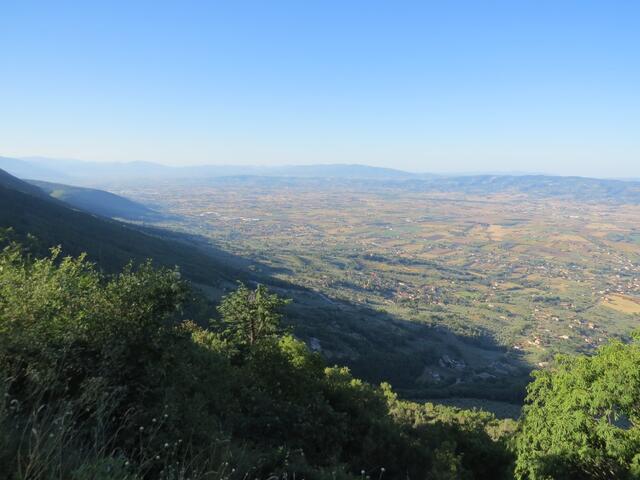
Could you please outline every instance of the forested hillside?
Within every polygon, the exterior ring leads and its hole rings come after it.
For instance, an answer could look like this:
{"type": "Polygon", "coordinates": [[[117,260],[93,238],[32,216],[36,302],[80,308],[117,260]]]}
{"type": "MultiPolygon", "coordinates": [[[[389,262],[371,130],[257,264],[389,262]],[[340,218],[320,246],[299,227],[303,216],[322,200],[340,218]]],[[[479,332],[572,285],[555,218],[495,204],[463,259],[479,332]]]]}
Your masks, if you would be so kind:
{"type": "Polygon", "coordinates": [[[49,196],[36,186],[22,181],[0,170],[0,227],[11,228],[16,236],[24,242],[30,235],[29,247],[39,254],[46,253],[51,246],[62,245],[66,254],[76,255],[86,253],[106,271],[117,271],[131,261],[140,262],[153,257],[159,264],[171,266],[180,265],[184,273],[193,279],[210,285],[220,281],[231,281],[239,275],[198,250],[161,237],[172,235],[168,232],[145,230],[123,223],[95,216],[84,211],[74,210],[70,205],[49,196]]]}
{"type": "MultiPolygon", "coordinates": [[[[287,323],[300,338],[311,344],[320,345],[323,355],[332,362],[349,366],[362,377],[372,382],[391,381],[404,393],[415,388],[415,379],[422,374],[426,363],[437,365],[441,358],[465,352],[483,369],[506,357],[505,349],[495,345],[490,338],[468,338],[449,331],[411,323],[379,310],[355,303],[331,299],[313,289],[305,288],[277,277],[273,270],[264,268],[261,263],[225,253],[195,235],[182,234],[165,228],[150,229],[89,214],[50,196],[33,185],[4,174],[0,183],[0,227],[11,228],[15,237],[37,255],[46,255],[50,247],[61,245],[63,254],[78,255],[83,252],[102,269],[108,272],[118,271],[130,261],[139,264],[150,258],[160,265],[171,267],[178,265],[184,276],[195,283],[200,294],[204,292],[210,301],[216,302],[224,292],[234,287],[236,280],[265,283],[278,290],[280,294],[297,300],[287,308],[287,323]]],[[[480,385],[455,383],[455,377],[433,389],[439,398],[453,393],[518,401],[522,399],[528,369],[523,367],[502,382],[480,385]]]]}
{"type": "MultiPolygon", "coordinates": [[[[402,400],[389,383],[368,383],[309,348],[299,337],[324,331],[321,326],[334,307],[311,292],[286,288],[282,281],[278,292],[297,292],[293,301],[260,284],[256,287],[235,283],[247,275],[180,241],[169,240],[167,231],[149,231],[73,209],[37,188],[0,172],[0,391],[0,478],[15,480],[66,478],[77,480],[208,479],[224,480],[305,478],[314,479],[507,479],[640,478],[640,430],[638,424],[640,344],[614,341],[599,348],[593,356],[562,356],[534,375],[520,420],[499,420],[491,413],[402,400]],[[224,296],[215,304],[205,302],[187,278],[202,285],[223,285],[224,296]]],[[[416,340],[438,358],[441,347],[458,341],[461,349],[478,348],[445,332],[404,325],[392,318],[372,316],[365,322],[346,317],[338,330],[321,338],[325,349],[336,348],[341,341],[357,351],[361,361],[354,366],[370,379],[404,378],[396,368],[410,356],[394,357],[386,343],[392,338],[399,350],[416,340]]]]}
{"type": "Polygon", "coordinates": [[[72,186],[61,184],[32,180],[27,182],[39,188],[52,197],[84,211],[110,218],[118,218],[131,221],[139,221],[150,220],[160,217],[158,213],[143,205],[120,196],[102,190],[72,186]]]}
{"type": "Polygon", "coordinates": [[[253,291],[243,287],[225,297],[206,330],[197,326],[181,313],[189,298],[188,287],[174,270],[155,270],[149,264],[106,277],[84,259],[60,258],[57,250],[49,259],[29,260],[16,245],[8,245],[0,255],[0,371],[3,375],[3,408],[0,412],[0,440],[5,479],[72,478],[76,479],[209,478],[227,479],[270,478],[296,474],[300,478],[449,478],[462,475],[468,478],[507,477],[512,459],[505,443],[512,424],[495,420],[493,415],[399,401],[388,386],[373,387],[353,377],[346,368],[331,368],[302,343],[281,329],[279,308],[285,301],[261,287],[253,291]]]}
{"type": "Polygon", "coordinates": [[[399,479],[459,479],[638,478],[640,461],[638,421],[640,346],[616,342],[603,348],[593,357],[561,358],[553,368],[535,374],[521,422],[498,421],[489,413],[401,401],[387,383],[375,387],[353,377],[346,368],[331,367],[281,326],[282,308],[288,301],[260,286],[253,290],[243,286],[224,297],[216,310],[211,310],[208,328],[199,327],[185,315],[191,294],[176,270],[156,269],[149,263],[106,276],[83,258],[61,258],[57,249],[48,258],[33,259],[17,244],[5,240],[0,259],[0,362],[2,401],[0,412],[0,476],[7,479],[200,479],[293,478],[326,479],[386,478],[399,479]]]}

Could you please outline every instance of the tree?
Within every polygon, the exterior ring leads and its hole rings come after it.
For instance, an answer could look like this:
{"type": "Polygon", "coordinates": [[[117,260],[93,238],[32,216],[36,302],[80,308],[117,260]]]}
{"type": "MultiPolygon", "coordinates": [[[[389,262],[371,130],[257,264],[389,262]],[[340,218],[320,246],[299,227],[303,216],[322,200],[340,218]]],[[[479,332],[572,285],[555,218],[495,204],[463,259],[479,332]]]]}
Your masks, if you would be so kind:
{"type": "Polygon", "coordinates": [[[261,286],[252,291],[243,286],[223,299],[220,311],[237,340],[184,319],[184,305],[192,295],[176,270],[156,269],[149,263],[127,268],[117,275],[105,275],[83,257],[62,259],[58,248],[47,258],[26,258],[15,243],[0,251],[0,478],[99,478],[110,479],[203,478],[213,471],[225,478],[283,478],[293,476],[316,479],[355,480],[366,474],[374,478],[500,478],[499,473],[510,465],[501,443],[488,433],[496,421],[489,414],[465,413],[446,407],[423,406],[398,399],[388,386],[374,387],[353,377],[345,367],[326,368],[323,358],[291,335],[278,335],[281,308],[288,302],[261,286]],[[253,348],[243,348],[240,362],[237,341],[253,348]]]}
{"type": "Polygon", "coordinates": [[[535,378],[528,388],[527,403],[524,408],[522,422],[516,445],[517,453],[516,475],[518,479],[579,478],[611,479],[616,478],[638,478],[640,471],[640,352],[640,344],[637,340],[627,345],[617,341],[603,347],[593,356],[559,356],[553,369],[535,372],[535,378]]]}
{"type": "Polygon", "coordinates": [[[236,290],[223,298],[218,309],[224,323],[228,325],[227,331],[233,335],[237,341],[252,346],[262,339],[278,333],[282,316],[280,309],[291,301],[269,292],[265,286],[259,284],[255,290],[251,290],[241,283],[236,290]]]}

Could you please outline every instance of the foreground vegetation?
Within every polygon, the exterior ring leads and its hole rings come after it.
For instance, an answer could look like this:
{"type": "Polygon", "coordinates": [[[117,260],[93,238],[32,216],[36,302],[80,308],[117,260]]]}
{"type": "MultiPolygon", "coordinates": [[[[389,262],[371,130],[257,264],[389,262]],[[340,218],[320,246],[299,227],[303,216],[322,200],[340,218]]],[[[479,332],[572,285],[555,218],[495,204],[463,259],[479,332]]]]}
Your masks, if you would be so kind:
{"type": "Polygon", "coordinates": [[[281,309],[287,302],[259,285],[255,290],[242,285],[224,298],[207,326],[199,325],[185,317],[192,294],[176,270],[155,269],[148,263],[106,277],[82,256],[62,258],[56,248],[48,258],[33,259],[14,243],[0,253],[0,366],[3,400],[0,406],[0,473],[6,479],[197,479],[298,478],[321,479],[376,478],[441,479],[506,478],[637,478],[640,471],[640,435],[637,427],[640,397],[640,344],[611,343],[592,357],[561,357],[554,368],[536,373],[519,426],[513,420],[498,420],[490,413],[402,401],[386,383],[376,388],[353,377],[346,368],[327,367],[322,358],[280,327],[281,309]]]}
{"type": "Polygon", "coordinates": [[[283,301],[259,287],[256,291],[243,287],[225,298],[209,330],[184,319],[181,310],[190,294],[176,270],[154,269],[149,263],[107,278],[83,258],[60,258],[57,250],[48,258],[31,260],[16,246],[9,246],[0,256],[0,367],[5,379],[0,439],[5,478],[26,479],[71,478],[77,479],[166,478],[266,478],[271,475],[297,474],[299,478],[459,478],[507,477],[512,460],[505,443],[510,423],[499,422],[490,414],[400,401],[387,384],[376,388],[352,377],[347,368],[329,368],[301,342],[279,329],[278,308],[283,301]]]}

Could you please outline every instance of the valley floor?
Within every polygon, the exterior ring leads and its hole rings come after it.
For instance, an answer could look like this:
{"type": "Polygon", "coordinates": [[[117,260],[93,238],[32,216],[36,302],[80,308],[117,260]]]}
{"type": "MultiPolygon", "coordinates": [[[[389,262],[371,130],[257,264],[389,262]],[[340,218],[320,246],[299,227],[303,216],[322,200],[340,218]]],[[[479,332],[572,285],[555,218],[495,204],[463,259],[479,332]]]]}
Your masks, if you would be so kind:
{"type": "MultiPolygon", "coordinates": [[[[335,312],[320,320],[311,320],[300,328],[301,335],[335,361],[351,364],[356,372],[373,380],[386,379],[417,395],[433,393],[515,400],[509,393],[526,383],[530,369],[543,367],[559,352],[590,352],[610,338],[626,336],[639,322],[640,300],[640,207],[555,197],[543,198],[517,193],[481,195],[419,191],[382,184],[377,188],[346,184],[317,186],[307,181],[289,181],[283,184],[269,180],[228,179],[202,183],[110,187],[116,191],[175,216],[161,225],[198,235],[215,246],[251,260],[256,270],[315,292],[316,308],[335,312]],[[389,367],[375,372],[368,364],[385,357],[389,367]],[[428,326],[429,331],[412,331],[412,325],[428,326]],[[366,333],[369,328],[375,331],[378,342],[366,333]],[[508,385],[499,393],[492,393],[497,385],[508,385]]],[[[299,312],[301,319],[312,309],[307,298],[306,312],[299,312]]]]}

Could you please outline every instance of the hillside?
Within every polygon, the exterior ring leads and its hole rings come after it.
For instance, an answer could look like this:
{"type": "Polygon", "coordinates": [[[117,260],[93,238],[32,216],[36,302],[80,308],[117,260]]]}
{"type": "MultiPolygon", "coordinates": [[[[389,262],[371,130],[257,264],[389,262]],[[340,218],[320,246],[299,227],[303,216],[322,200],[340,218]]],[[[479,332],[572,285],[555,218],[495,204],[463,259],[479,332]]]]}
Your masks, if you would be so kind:
{"type": "Polygon", "coordinates": [[[266,283],[282,295],[295,301],[288,308],[288,322],[298,336],[323,354],[331,362],[352,367],[355,373],[373,382],[388,381],[408,395],[416,396],[425,394],[425,390],[416,383],[416,378],[423,376],[441,361],[461,355],[474,365],[473,372],[490,372],[501,380],[488,386],[480,377],[468,383],[453,385],[458,375],[455,369],[445,368],[449,373],[446,381],[429,390],[430,395],[447,396],[453,393],[516,401],[522,398],[528,370],[489,337],[470,337],[457,334],[445,328],[435,328],[410,322],[383,310],[332,296],[328,296],[314,288],[309,288],[283,277],[278,270],[267,266],[265,261],[230,254],[213,247],[211,243],[196,235],[189,235],[166,229],[146,229],[77,211],[53,198],[20,192],[16,186],[33,190],[33,186],[5,174],[0,189],[0,227],[11,227],[22,237],[31,234],[38,238],[40,255],[50,246],[61,244],[65,253],[76,255],[84,251],[106,271],[116,271],[132,259],[137,262],[150,258],[160,265],[179,266],[183,274],[203,290],[211,301],[215,301],[238,280],[266,283]],[[496,366],[506,361],[512,365],[508,372],[496,372],[496,366]]]}
{"type": "Polygon", "coordinates": [[[140,221],[158,219],[161,215],[142,204],[103,190],[80,187],[34,180],[28,180],[27,182],[39,188],[52,197],[84,211],[106,217],[135,221],[140,221]]]}
{"type": "Polygon", "coordinates": [[[148,258],[152,258],[160,264],[170,266],[179,265],[185,274],[197,281],[209,285],[218,285],[222,281],[232,281],[239,275],[234,270],[217,262],[191,245],[165,239],[161,230],[142,230],[127,224],[99,217],[73,209],[61,201],[49,197],[36,187],[0,171],[0,228],[12,228],[18,236],[23,238],[28,234],[36,236],[41,254],[51,246],[62,245],[64,253],[75,255],[86,252],[91,260],[95,261],[103,268],[109,271],[119,270],[131,260],[141,262],[148,258]]]}
{"type": "Polygon", "coordinates": [[[558,357],[552,368],[539,370],[530,385],[527,402],[518,421],[498,419],[486,412],[400,400],[389,384],[371,385],[353,376],[346,368],[328,366],[317,353],[285,331],[281,322],[287,300],[261,286],[251,290],[242,285],[222,298],[206,330],[186,318],[183,304],[189,297],[189,287],[175,271],[145,265],[107,277],[84,259],[48,257],[34,260],[19,245],[0,250],[0,390],[3,398],[0,413],[0,477],[4,480],[67,478],[77,480],[218,479],[225,480],[309,478],[313,480],[400,479],[637,479],[640,342],[610,342],[592,356],[558,357]]]}
{"type": "Polygon", "coordinates": [[[36,186],[23,181],[11,175],[5,171],[0,169],[0,186],[9,189],[26,194],[34,196],[41,198],[45,198],[46,194],[42,190],[36,186]]]}
{"type": "Polygon", "coordinates": [[[252,290],[242,286],[222,299],[217,310],[210,307],[211,320],[206,330],[193,323],[182,308],[190,293],[187,284],[173,271],[144,266],[106,277],[83,259],[28,258],[17,247],[0,250],[0,387],[3,408],[0,412],[0,478],[8,480],[43,480],[57,478],[80,480],[164,480],[207,479],[226,480],[307,478],[311,480],[357,480],[369,475],[375,478],[426,478],[443,478],[453,468],[467,479],[509,478],[513,457],[506,444],[516,423],[498,420],[490,414],[400,401],[389,385],[372,386],[356,378],[343,368],[331,367],[279,324],[287,301],[261,286],[252,290]]]}
{"type": "MultiPolygon", "coordinates": [[[[188,458],[187,470],[204,458],[201,467],[223,469],[231,463],[242,475],[292,471],[320,479],[339,478],[354,480],[362,470],[395,479],[409,471],[414,479],[427,468],[435,478],[452,468],[470,478],[511,478],[515,457],[517,478],[525,478],[522,472],[563,470],[591,472],[592,457],[564,454],[550,461],[539,437],[558,443],[556,431],[565,428],[566,407],[579,412],[584,400],[575,405],[574,375],[582,392],[584,365],[595,364],[603,388],[615,390],[637,370],[639,347],[613,341],[590,357],[565,358],[561,371],[539,371],[517,431],[513,420],[499,421],[489,413],[400,400],[387,384],[374,388],[353,376],[375,383],[387,380],[404,396],[465,396],[519,400],[530,369],[481,330],[474,336],[460,335],[443,324],[431,327],[404,320],[397,308],[379,308],[367,301],[357,304],[279,279],[278,270],[257,262],[244,263],[252,269],[231,269],[232,255],[224,263],[196,248],[198,242],[176,232],[142,229],[73,209],[38,188],[0,171],[0,227],[12,227],[29,247],[28,232],[40,239],[39,255],[50,245],[61,243],[66,253],[86,252],[106,270],[115,273],[131,258],[138,262],[149,257],[166,266],[179,265],[186,276],[211,293],[217,303],[236,279],[258,279],[272,283],[276,296],[245,294],[242,288],[223,298],[217,316],[208,304],[200,307],[212,330],[204,330],[188,320],[190,291],[177,274],[144,267],[108,278],[82,260],[33,259],[9,248],[0,254],[3,320],[10,319],[0,331],[0,363],[11,379],[20,378],[20,382],[8,384],[7,397],[27,406],[27,418],[17,408],[0,420],[0,459],[23,468],[18,450],[29,447],[21,442],[12,447],[6,443],[16,425],[28,425],[34,436],[47,433],[42,449],[53,449],[63,441],[74,454],[52,469],[56,472],[84,468],[92,479],[98,472],[115,470],[117,479],[133,464],[141,478],[156,478],[168,468],[163,455],[172,461],[188,458]],[[287,320],[280,326],[280,312],[270,314],[271,329],[258,341],[246,336],[245,320],[264,308],[282,308],[290,297],[295,302],[282,311],[287,320]],[[30,403],[33,393],[60,400],[41,421],[30,403]],[[59,436],[47,418],[56,418],[62,405],[77,421],[59,436]],[[229,449],[220,457],[186,457],[196,451],[204,452],[222,437],[229,449]],[[69,383],[45,384],[57,362],[74,375],[69,383]],[[610,357],[619,362],[620,352],[631,354],[614,382],[610,380],[610,357]],[[128,461],[119,457],[95,458],[94,452],[114,448],[126,453],[128,461]],[[553,375],[566,384],[567,394],[545,389],[553,375]],[[92,434],[97,427],[108,429],[113,438],[102,444],[92,434]],[[568,405],[535,403],[536,396],[557,396],[568,405]],[[550,409],[558,428],[547,428],[537,419],[548,417],[550,409]],[[168,440],[188,437],[188,452],[168,440]],[[352,373],[339,367],[325,368],[333,363],[352,366],[352,373]],[[254,307],[249,302],[267,301],[266,307],[254,307]],[[242,308],[259,308],[248,317],[242,308]],[[286,332],[289,325],[303,343],[286,332]],[[110,420],[100,416],[106,411],[114,412],[110,420]],[[197,404],[183,404],[193,394],[197,404]],[[145,439],[141,449],[133,438],[145,439]],[[48,346],[34,352],[33,344],[48,346]],[[95,442],[85,451],[83,441],[95,442]],[[417,390],[416,375],[423,383],[417,390]],[[154,452],[151,462],[146,447],[154,452]]],[[[570,453],[588,442],[601,449],[602,442],[628,431],[609,423],[602,434],[594,427],[597,419],[588,419],[587,433],[574,440],[560,439],[570,453]]],[[[630,453],[602,461],[621,475],[634,468],[635,428],[621,441],[630,453]]],[[[361,266],[346,271],[362,271],[367,263],[379,262],[398,270],[418,264],[367,252],[351,259],[361,266]]],[[[443,316],[457,309],[454,301],[439,302],[436,310],[443,316]]],[[[441,269],[461,282],[470,280],[453,269],[441,269]]],[[[634,415],[635,399],[623,415],[634,415]]],[[[465,405],[493,407],[476,400],[465,405]]],[[[336,283],[341,291],[358,286],[336,283]]],[[[409,304],[414,316],[420,305],[409,304]]]]}

